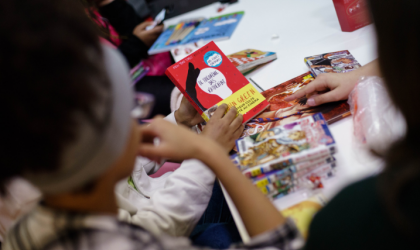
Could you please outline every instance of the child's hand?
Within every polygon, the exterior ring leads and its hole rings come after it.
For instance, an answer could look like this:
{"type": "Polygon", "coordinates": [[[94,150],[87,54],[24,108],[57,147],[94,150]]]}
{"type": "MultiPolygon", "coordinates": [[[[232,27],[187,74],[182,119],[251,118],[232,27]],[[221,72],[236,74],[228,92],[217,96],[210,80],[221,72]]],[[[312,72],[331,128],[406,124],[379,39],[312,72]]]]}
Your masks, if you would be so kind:
{"type": "Polygon", "coordinates": [[[163,30],[163,25],[161,25],[157,26],[150,30],[146,30],[146,26],[152,25],[153,22],[144,22],[138,25],[137,25],[133,31],[133,35],[137,36],[144,44],[149,47],[153,45],[153,44],[162,32],[163,30]]]}
{"type": "Polygon", "coordinates": [[[179,161],[194,158],[202,160],[207,151],[215,148],[223,152],[216,143],[209,139],[198,135],[183,126],[177,126],[159,117],[154,119],[149,126],[142,127],[140,131],[141,135],[141,141],[139,147],[139,154],[154,161],[159,162],[163,159],[171,159],[179,161]]]}
{"type": "Polygon", "coordinates": [[[182,99],[180,106],[174,113],[177,123],[180,124],[190,127],[194,126],[204,121],[204,120],[201,116],[192,105],[184,96],[182,99]]]}
{"type": "Polygon", "coordinates": [[[228,107],[225,103],[219,107],[217,109],[209,121],[201,134],[217,142],[221,146],[228,152],[234,147],[235,141],[239,138],[242,133],[244,129],[244,125],[242,123],[243,117],[240,113],[236,118],[237,110],[234,106],[224,115],[228,107]]]}

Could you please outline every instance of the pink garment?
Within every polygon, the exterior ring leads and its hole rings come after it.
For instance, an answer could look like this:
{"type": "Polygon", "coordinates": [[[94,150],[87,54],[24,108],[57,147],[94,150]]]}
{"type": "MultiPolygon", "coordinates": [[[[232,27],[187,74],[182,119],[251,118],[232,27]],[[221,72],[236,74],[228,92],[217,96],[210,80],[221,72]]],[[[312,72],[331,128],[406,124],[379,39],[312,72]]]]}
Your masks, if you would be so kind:
{"type": "Polygon", "coordinates": [[[172,172],[179,168],[181,164],[177,163],[167,162],[162,165],[162,166],[157,172],[151,175],[150,176],[150,177],[155,178],[157,178],[168,172],[172,172]]]}
{"type": "Polygon", "coordinates": [[[115,48],[121,45],[122,41],[120,38],[118,33],[111,24],[108,23],[100,14],[97,10],[92,10],[93,14],[97,17],[94,20],[98,25],[107,29],[110,33],[110,43],[109,41],[103,38],[101,38],[101,42],[103,42],[106,44],[103,40],[104,40],[108,41],[109,44],[113,44],[115,48]]]}
{"type": "Polygon", "coordinates": [[[148,57],[150,58],[143,60],[144,64],[150,67],[150,70],[147,75],[150,76],[160,76],[164,75],[167,68],[172,65],[171,56],[170,57],[170,52],[165,52],[154,55],[148,57]]]}

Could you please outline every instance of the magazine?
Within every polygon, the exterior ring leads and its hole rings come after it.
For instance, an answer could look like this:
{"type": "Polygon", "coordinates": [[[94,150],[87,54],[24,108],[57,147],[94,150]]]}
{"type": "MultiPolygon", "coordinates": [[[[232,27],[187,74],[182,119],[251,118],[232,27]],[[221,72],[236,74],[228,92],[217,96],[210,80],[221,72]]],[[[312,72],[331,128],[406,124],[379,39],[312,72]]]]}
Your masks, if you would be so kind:
{"type": "Polygon", "coordinates": [[[323,73],[343,73],[352,71],[361,67],[359,63],[347,49],[342,51],[327,53],[304,58],[306,63],[310,68],[315,77],[323,73]]]}
{"type": "Polygon", "coordinates": [[[227,55],[229,59],[238,69],[240,71],[243,73],[248,71],[256,67],[257,66],[274,60],[278,58],[275,52],[266,52],[254,49],[247,49],[233,54],[227,55]]]}
{"type": "Polygon", "coordinates": [[[207,19],[201,18],[194,19],[181,22],[175,25],[172,25],[165,29],[148,51],[148,54],[151,55],[171,50],[181,45],[191,44],[200,42],[205,43],[211,41],[217,41],[229,39],[232,35],[244,14],[244,11],[227,14],[207,19]]]}
{"type": "Polygon", "coordinates": [[[300,162],[326,157],[332,155],[336,152],[335,142],[329,130],[326,121],[320,112],[311,116],[305,117],[288,124],[276,127],[260,133],[237,140],[236,144],[238,149],[238,162],[242,169],[253,169],[252,176],[257,176],[263,173],[261,169],[273,168],[273,165],[290,166],[300,162]]]}

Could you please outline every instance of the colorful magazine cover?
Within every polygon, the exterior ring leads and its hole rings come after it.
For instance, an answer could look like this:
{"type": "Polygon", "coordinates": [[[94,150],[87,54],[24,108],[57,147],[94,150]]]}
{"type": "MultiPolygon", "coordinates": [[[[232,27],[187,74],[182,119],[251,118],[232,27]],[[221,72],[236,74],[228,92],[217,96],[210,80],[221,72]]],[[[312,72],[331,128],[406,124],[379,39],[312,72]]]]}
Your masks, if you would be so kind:
{"type": "Polygon", "coordinates": [[[289,102],[283,100],[315,79],[310,72],[306,72],[306,73],[267,90],[261,93],[267,100],[270,104],[270,107],[247,124],[241,138],[274,128],[294,121],[301,118],[310,116],[316,113],[321,112],[328,124],[330,124],[350,115],[350,108],[347,102],[345,101],[334,102],[312,107],[306,104],[307,98],[305,97],[289,102]]]}
{"type": "Polygon", "coordinates": [[[307,64],[310,68],[312,73],[316,76],[323,73],[343,73],[352,71],[361,67],[359,63],[348,50],[343,50],[345,51],[340,51],[336,52],[328,53],[307,57],[304,59],[307,64]]]}
{"type": "Polygon", "coordinates": [[[274,52],[267,52],[254,49],[247,49],[233,54],[227,55],[227,56],[232,63],[242,72],[243,72],[249,69],[276,59],[277,57],[276,53],[274,52]]]}
{"type": "Polygon", "coordinates": [[[218,106],[224,103],[231,107],[235,106],[238,113],[242,114],[244,123],[248,121],[266,109],[268,105],[267,101],[227,58],[214,42],[210,42],[201,48],[167,69],[165,73],[201,115],[205,121],[208,121],[214,113],[218,106]]]}
{"type": "Polygon", "coordinates": [[[290,166],[297,163],[319,158],[323,158],[328,156],[334,154],[336,150],[335,143],[327,124],[321,112],[310,116],[305,117],[288,124],[276,127],[260,133],[237,140],[236,144],[238,149],[238,161],[242,168],[248,168],[253,169],[253,176],[257,176],[263,173],[264,170],[271,165],[277,165],[290,166]]]}
{"type": "Polygon", "coordinates": [[[189,33],[193,32],[195,28],[199,25],[203,18],[193,19],[194,20],[183,21],[175,25],[172,25],[166,28],[151,47],[148,52],[149,56],[150,55],[172,50],[171,49],[183,44],[184,39],[188,36],[189,33]]]}
{"type": "Polygon", "coordinates": [[[218,41],[222,40],[229,39],[232,35],[244,14],[241,10],[240,12],[236,12],[223,15],[211,18],[202,21],[195,30],[188,35],[182,42],[182,44],[194,43],[201,40],[206,41],[218,41]]]}

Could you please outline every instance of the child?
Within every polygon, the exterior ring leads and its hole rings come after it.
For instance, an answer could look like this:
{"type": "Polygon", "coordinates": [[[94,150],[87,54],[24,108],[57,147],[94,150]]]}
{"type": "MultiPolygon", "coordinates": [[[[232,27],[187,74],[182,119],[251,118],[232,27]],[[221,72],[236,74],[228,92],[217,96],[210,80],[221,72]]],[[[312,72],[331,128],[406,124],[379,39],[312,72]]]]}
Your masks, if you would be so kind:
{"type": "MultiPolygon", "coordinates": [[[[112,42],[124,56],[132,69],[136,65],[143,59],[148,58],[148,51],[150,47],[160,35],[163,30],[163,25],[159,25],[152,29],[146,30],[147,26],[151,25],[151,22],[144,22],[136,13],[132,6],[124,0],[78,0],[83,3],[91,19],[97,24],[102,36],[112,42]]],[[[171,65],[171,59],[169,53],[167,53],[154,56],[153,60],[149,59],[147,63],[155,74],[143,77],[135,86],[137,91],[149,93],[154,95],[156,101],[151,113],[151,117],[158,114],[167,115],[171,112],[170,107],[170,100],[174,85],[167,76],[163,74],[164,70],[171,65]]]]}

